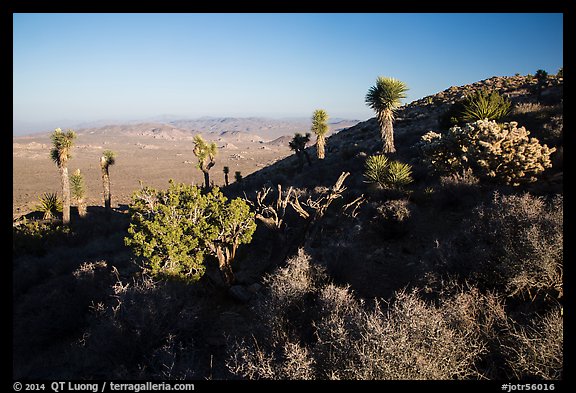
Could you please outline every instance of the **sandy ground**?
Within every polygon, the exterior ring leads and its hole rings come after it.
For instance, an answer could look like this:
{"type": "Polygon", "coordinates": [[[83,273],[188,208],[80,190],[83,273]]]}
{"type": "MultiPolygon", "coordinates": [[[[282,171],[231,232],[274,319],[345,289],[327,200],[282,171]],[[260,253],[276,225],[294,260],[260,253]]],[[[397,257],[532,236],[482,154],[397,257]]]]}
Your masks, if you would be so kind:
{"type": "MultiPolygon", "coordinates": [[[[113,207],[130,203],[132,193],[140,187],[140,180],[146,185],[158,188],[167,188],[169,178],[179,182],[202,184],[203,180],[202,172],[196,167],[197,160],[192,152],[193,146],[191,138],[168,140],[144,136],[138,137],[80,134],[76,140],[68,166],[70,175],[79,167],[84,176],[87,188],[87,206],[103,206],[103,196],[99,159],[103,151],[108,149],[114,151],[117,156],[115,165],[110,167],[112,202],[113,207]]],[[[13,137],[13,213],[14,219],[35,210],[39,197],[45,192],[56,192],[61,196],[60,174],[56,166],[49,157],[51,146],[49,135],[13,137]]],[[[215,142],[220,146],[215,166],[210,171],[211,179],[217,185],[224,185],[223,167],[227,165],[230,169],[229,180],[233,183],[235,171],[240,171],[245,176],[292,154],[288,146],[275,146],[257,142],[232,140],[215,142]]]]}

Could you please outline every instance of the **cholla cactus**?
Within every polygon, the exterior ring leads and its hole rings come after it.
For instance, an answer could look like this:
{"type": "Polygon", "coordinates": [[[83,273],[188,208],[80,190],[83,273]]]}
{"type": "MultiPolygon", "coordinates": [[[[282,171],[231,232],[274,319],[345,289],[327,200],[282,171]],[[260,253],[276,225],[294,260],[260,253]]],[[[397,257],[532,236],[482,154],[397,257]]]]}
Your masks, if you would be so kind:
{"type": "Polygon", "coordinates": [[[523,183],[536,181],[536,175],[551,167],[550,156],[556,149],[540,144],[538,139],[529,137],[530,132],[523,127],[517,128],[517,122],[499,124],[494,121],[480,120],[473,123],[468,123],[462,127],[452,127],[447,134],[442,135],[431,131],[423,136],[420,145],[423,154],[430,165],[441,172],[455,173],[470,169],[479,177],[491,179],[515,186],[523,183]]]}

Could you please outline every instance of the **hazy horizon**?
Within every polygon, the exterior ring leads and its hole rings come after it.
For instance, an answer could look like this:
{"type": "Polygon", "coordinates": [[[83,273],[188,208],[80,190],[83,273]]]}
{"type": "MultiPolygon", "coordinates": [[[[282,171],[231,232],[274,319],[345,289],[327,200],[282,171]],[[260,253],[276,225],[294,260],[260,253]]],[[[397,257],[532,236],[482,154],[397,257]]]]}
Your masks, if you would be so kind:
{"type": "MultiPolygon", "coordinates": [[[[88,121],[60,120],[54,121],[40,122],[35,124],[22,122],[13,124],[13,137],[34,135],[42,133],[51,132],[56,128],[79,130],[78,129],[103,127],[109,125],[149,123],[167,123],[175,121],[191,121],[207,119],[264,119],[276,121],[292,121],[296,122],[301,121],[311,120],[310,116],[287,116],[283,117],[261,116],[201,116],[193,117],[165,114],[139,119],[125,119],[121,118],[99,119],[88,121]]],[[[368,119],[348,119],[336,117],[327,119],[329,124],[335,123],[343,120],[360,122],[368,119]]]]}
{"type": "Polygon", "coordinates": [[[13,134],[25,134],[105,120],[119,122],[158,117],[168,113],[180,118],[225,117],[306,118],[317,108],[323,108],[334,118],[365,120],[375,116],[363,99],[379,75],[394,77],[405,82],[409,88],[406,103],[449,88],[496,76],[524,75],[542,69],[555,74],[563,64],[563,15],[558,13],[476,14],[448,14],[13,14],[13,134]],[[514,26],[509,30],[495,28],[499,26],[514,26]]]}

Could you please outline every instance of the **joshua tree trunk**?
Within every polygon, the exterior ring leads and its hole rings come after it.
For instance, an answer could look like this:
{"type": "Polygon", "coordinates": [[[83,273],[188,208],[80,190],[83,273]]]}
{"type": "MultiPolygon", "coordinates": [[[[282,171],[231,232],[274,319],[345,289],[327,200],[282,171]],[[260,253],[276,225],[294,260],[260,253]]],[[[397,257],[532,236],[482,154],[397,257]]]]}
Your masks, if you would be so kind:
{"type": "Polygon", "coordinates": [[[204,179],[205,186],[204,186],[207,191],[210,187],[209,171],[203,171],[204,179]]]}
{"type": "Polygon", "coordinates": [[[111,201],[110,182],[108,166],[105,163],[104,156],[101,161],[102,177],[103,186],[104,194],[104,200],[105,208],[106,212],[110,212],[111,208],[111,201]]]}
{"type": "Polygon", "coordinates": [[[298,160],[297,172],[300,173],[302,172],[304,164],[303,154],[301,151],[297,151],[296,153],[298,160]]]}
{"type": "Polygon", "coordinates": [[[63,224],[69,224],[70,220],[70,211],[71,197],[69,181],[68,172],[68,168],[64,166],[60,167],[63,198],[63,224]]]}
{"type": "Polygon", "coordinates": [[[318,159],[322,159],[321,160],[325,158],[325,138],[322,134],[322,136],[319,135],[317,139],[317,153],[318,159]]]}
{"type": "Polygon", "coordinates": [[[225,173],[225,185],[228,186],[229,184],[229,180],[228,173],[225,173]]]}
{"type": "Polygon", "coordinates": [[[306,150],[302,150],[302,152],[305,156],[308,164],[310,166],[312,166],[312,163],[309,155],[307,151],[306,150]]]}
{"type": "Polygon", "coordinates": [[[385,110],[378,117],[379,122],[381,129],[381,136],[383,144],[383,153],[394,153],[396,150],[394,144],[393,121],[393,115],[391,111],[385,110]]]}

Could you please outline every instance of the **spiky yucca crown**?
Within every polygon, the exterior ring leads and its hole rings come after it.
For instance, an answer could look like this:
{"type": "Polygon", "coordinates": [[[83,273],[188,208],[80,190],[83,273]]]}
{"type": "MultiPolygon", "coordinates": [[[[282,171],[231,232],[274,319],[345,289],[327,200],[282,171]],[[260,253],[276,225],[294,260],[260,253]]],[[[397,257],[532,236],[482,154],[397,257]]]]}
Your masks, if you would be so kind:
{"type": "Polygon", "coordinates": [[[105,150],[103,153],[102,157],[101,159],[103,164],[107,166],[114,165],[115,163],[116,156],[115,152],[114,152],[110,150],[105,150]]]}
{"type": "Polygon", "coordinates": [[[324,136],[328,132],[329,128],[327,124],[328,116],[327,112],[322,109],[318,109],[314,111],[312,118],[312,122],[311,131],[318,136],[324,136]]]}
{"type": "Polygon", "coordinates": [[[300,133],[295,133],[293,139],[289,142],[289,146],[292,150],[297,151],[305,150],[304,149],[306,145],[310,140],[311,133],[305,133],[307,134],[303,135],[300,133]]]}
{"type": "Polygon", "coordinates": [[[401,104],[400,100],[407,97],[406,92],[408,89],[407,85],[403,82],[393,78],[379,76],[376,81],[376,84],[369,89],[365,99],[366,104],[372,109],[378,113],[385,111],[395,111],[401,104]]]}
{"type": "Polygon", "coordinates": [[[54,132],[51,135],[51,140],[53,144],[50,154],[52,160],[60,167],[65,166],[67,162],[71,157],[70,152],[77,135],[74,131],[70,129],[66,132],[62,132],[61,128],[56,128],[54,132]]]}

